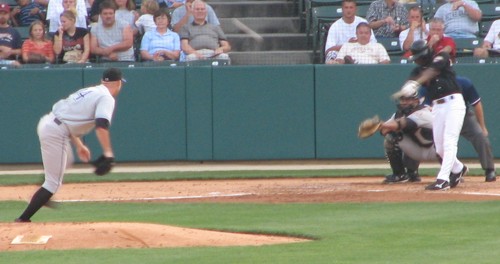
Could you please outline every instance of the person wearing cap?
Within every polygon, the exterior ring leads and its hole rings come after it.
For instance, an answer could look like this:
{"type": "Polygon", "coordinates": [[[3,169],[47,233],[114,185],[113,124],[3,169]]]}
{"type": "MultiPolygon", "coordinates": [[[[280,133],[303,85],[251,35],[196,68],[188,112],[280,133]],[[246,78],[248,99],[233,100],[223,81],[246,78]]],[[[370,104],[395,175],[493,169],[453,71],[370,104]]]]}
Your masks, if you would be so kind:
{"type": "Polygon", "coordinates": [[[58,190],[62,184],[65,170],[73,161],[72,143],[80,160],[88,163],[91,159],[91,153],[88,147],[82,142],[81,138],[95,128],[96,137],[102,149],[102,156],[110,158],[115,158],[111,142],[109,130],[115,106],[115,99],[121,90],[124,81],[121,71],[116,68],[108,68],[103,73],[100,85],[84,88],[72,93],[67,98],[60,100],[53,105],[51,112],[43,116],[38,123],[37,131],[40,141],[45,180],[41,187],[36,191],[24,212],[14,222],[31,222],[31,218],[40,208],[48,203],[50,199],[58,190]]]}
{"type": "Polygon", "coordinates": [[[22,40],[20,34],[13,28],[9,25],[10,13],[10,6],[4,3],[0,3],[0,64],[19,65],[19,63],[15,60],[16,56],[20,56],[21,52],[22,40]]]}
{"type": "Polygon", "coordinates": [[[435,182],[427,186],[425,190],[446,190],[456,187],[460,182],[464,175],[468,172],[468,168],[457,158],[458,146],[458,142],[466,111],[466,107],[461,87],[456,80],[456,75],[451,65],[449,53],[444,49],[438,53],[434,53],[424,40],[418,40],[412,44],[411,49],[413,59],[418,66],[412,72],[408,81],[404,84],[403,88],[426,89],[427,95],[432,104],[433,124],[433,136],[436,152],[442,160],[440,169],[435,182]]]}
{"type": "Polygon", "coordinates": [[[438,160],[434,146],[432,131],[432,115],[430,107],[420,103],[418,91],[412,87],[406,87],[395,93],[392,97],[397,103],[397,111],[386,121],[380,126],[380,132],[384,137],[384,147],[386,156],[392,170],[392,174],[387,175],[382,183],[415,182],[421,181],[418,171],[420,161],[433,160],[438,160]]]}

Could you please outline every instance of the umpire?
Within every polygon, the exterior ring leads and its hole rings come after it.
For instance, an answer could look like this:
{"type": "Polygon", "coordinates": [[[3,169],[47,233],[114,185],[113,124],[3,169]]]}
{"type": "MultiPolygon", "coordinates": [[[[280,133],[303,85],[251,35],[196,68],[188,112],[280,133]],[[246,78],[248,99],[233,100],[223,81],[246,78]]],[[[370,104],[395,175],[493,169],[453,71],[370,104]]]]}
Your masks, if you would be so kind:
{"type": "Polygon", "coordinates": [[[109,68],[104,71],[100,85],[81,89],[75,92],[65,99],[59,101],[53,105],[52,111],[41,118],[38,124],[37,131],[39,138],[44,169],[45,179],[44,183],[34,195],[26,209],[14,222],[31,222],[31,217],[43,206],[48,203],[51,197],[55,194],[62,184],[65,168],[73,162],[72,148],[70,142],[75,146],[78,157],[84,162],[89,162],[91,158],[90,150],[83,143],[80,137],[88,133],[95,128],[96,135],[102,150],[102,156],[97,160],[108,164],[108,168],[105,173],[110,171],[114,159],[109,130],[115,105],[115,99],[121,90],[124,81],[121,71],[116,68],[109,68]]]}

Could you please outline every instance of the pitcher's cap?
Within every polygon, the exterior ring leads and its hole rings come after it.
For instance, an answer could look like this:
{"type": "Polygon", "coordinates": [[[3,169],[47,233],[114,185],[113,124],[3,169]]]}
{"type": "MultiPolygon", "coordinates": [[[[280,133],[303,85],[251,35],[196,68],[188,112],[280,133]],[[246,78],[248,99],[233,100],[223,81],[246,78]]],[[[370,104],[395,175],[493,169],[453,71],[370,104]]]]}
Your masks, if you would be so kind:
{"type": "Polygon", "coordinates": [[[122,82],[126,82],[126,80],[122,77],[122,73],[120,69],[116,68],[109,68],[105,70],[103,74],[102,80],[106,82],[118,81],[121,80],[122,82]]]}

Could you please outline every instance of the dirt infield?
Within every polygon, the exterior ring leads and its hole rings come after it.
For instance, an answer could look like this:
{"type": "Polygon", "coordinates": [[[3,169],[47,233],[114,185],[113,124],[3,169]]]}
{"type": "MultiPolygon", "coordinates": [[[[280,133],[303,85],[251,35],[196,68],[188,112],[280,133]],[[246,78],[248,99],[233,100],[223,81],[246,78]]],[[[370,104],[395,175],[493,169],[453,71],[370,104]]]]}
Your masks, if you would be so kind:
{"type": "MultiPolygon", "coordinates": [[[[422,183],[381,184],[383,177],[348,177],[343,178],[277,179],[186,181],[150,182],[93,183],[89,184],[65,184],[52,199],[63,203],[97,201],[108,202],[143,201],[169,203],[190,202],[243,203],[325,203],[348,202],[385,202],[418,201],[422,202],[500,200],[500,182],[485,183],[483,177],[466,177],[465,182],[450,191],[425,191],[424,187],[435,179],[430,177],[424,177],[422,183]]],[[[9,223],[0,225],[1,230],[5,230],[0,238],[0,251],[9,250],[92,248],[135,248],[158,247],[214,246],[241,245],[258,245],[278,243],[300,242],[302,239],[227,233],[138,223],[9,223]],[[10,243],[19,233],[30,236],[43,235],[53,235],[46,245],[11,245],[10,243]]],[[[0,200],[28,200],[38,186],[2,186],[0,190],[0,200]]]]}

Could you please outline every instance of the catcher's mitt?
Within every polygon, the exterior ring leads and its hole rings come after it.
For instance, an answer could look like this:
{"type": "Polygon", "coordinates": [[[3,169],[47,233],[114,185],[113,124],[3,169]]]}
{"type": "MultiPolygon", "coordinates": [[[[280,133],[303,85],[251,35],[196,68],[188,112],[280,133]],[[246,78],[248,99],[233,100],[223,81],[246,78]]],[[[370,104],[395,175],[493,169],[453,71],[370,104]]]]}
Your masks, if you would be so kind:
{"type": "Polygon", "coordinates": [[[94,173],[99,176],[102,176],[110,172],[113,166],[115,165],[113,157],[106,157],[103,155],[102,154],[99,158],[92,162],[92,164],[95,168],[94,173]]]}
{"type": "Polygon", "coordinates": [[[378,115],[373,116],[375,117],[369,118],[361,122],[358,129],[358,137],[362,139],[372,136],[374,133],[378,131],[383,122],[382,122],[378,116],[378,115]]]}

